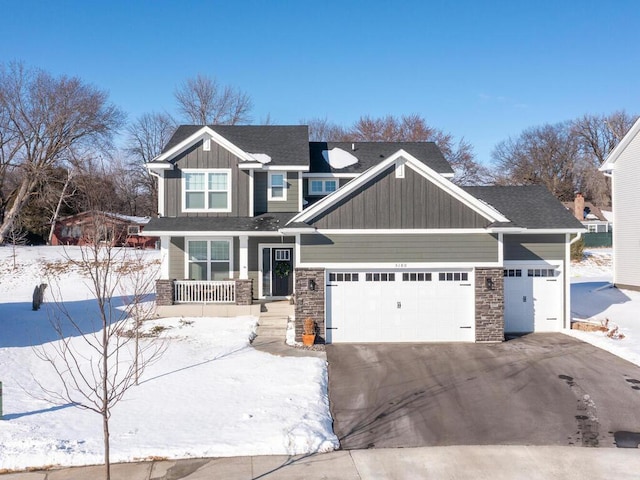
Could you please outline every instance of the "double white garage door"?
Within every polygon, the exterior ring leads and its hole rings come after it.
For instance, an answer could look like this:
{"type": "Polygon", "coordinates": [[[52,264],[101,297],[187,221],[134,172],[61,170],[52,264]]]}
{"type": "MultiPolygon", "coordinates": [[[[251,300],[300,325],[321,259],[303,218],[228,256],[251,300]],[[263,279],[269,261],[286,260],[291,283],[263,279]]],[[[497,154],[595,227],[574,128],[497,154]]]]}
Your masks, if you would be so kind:
{"type": "Polygon", "coordinates": [[[327,271],[326,294],[326,339],[329,343],[352,342],[439,342],[460,341],[473,342],[475,338],[473,270],[371,270],[327,271]]]}

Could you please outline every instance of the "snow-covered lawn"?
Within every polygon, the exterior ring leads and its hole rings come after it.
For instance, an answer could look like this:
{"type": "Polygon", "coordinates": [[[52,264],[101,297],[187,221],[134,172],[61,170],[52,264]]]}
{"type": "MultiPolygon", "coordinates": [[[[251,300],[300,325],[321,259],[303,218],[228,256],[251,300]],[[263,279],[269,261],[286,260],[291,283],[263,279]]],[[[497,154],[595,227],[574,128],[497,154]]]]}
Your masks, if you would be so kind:
{"type": "Polygon", "coordinates": [[[567,329],[566,333],[617,355],[640,366],[640,292],[611,288],[612,274],[612,249],[593,249],[585,252],[585,259],[581,262],[572,264],[571,308],[572,318],[577,321],[583,319],[599,323],[608,321],[609,330],[618,326],[618,332],[623,334],[624,338],[618,339],[608,337],[606,332],[587,332],[567,329]]]}
{"type": "MultiPolygon", "coordinates": [[[[154,456],[170,458],[267,454],[294,454],[332,450],[339,445],[332,428],[327,395],[327,371],[325,362],[315,358],[281,358],[254,350],[248,343],[256,328],[256,317],[231,318],[170,318],[150,321],[145,328],[164,327],[159,336],[167,346],[162,358],[146,370],[140,385],[129,390],[121,402],[114,407],[111,422],[112,461],[119,462],[154,456]]],[[[102,463],[102,420],[97,414],[68,405],[53,405],[43,400],[37,382],[52,386],[58,381],[48,364],[36,357],[33,348],[57,341],[44,308],[34,313],[31,308],[32,292],[37,283],[48,283],[47,274],[56,274],[62,297],[76,317],[89,317],[95,303],[78,272],[65,265],[61,247],[18,247],[15,270],[10,246],[0,249],[0,379],[3,383],[4,420],[0,421],[0,469],[16,469],[56,464],[69,465],[102,463]]],[[[157,269],[159,251],[144,251],[151,273],[157,269]]],[[[65,253],[77,258],[80,249],[70,248],[65,253]]],[[[45,294],[45,303],[55,289],[51,284],[45,294]]],[[[81,348],[82,338],[72,340],[81,348]]],[[[122,299],[129,293],[125,284],[122,299]]]]}

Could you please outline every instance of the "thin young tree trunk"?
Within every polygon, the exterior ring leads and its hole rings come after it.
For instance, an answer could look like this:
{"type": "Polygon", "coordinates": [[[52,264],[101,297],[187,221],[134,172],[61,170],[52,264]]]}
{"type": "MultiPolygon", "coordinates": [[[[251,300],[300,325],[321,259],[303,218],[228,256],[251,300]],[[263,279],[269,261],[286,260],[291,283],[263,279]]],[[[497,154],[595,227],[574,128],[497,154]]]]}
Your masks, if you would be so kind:
{"type": "Polygon", "coordinates": [[[33,189],[35,181],[25,178],[22,182],[17,192],[12,205],[8,212],[6,214],[0,227],[0,244],[4,243],[9,232],[24,203],[25,203],[33,189]]]}
{"type": "Polygon", "coordinates": [[[97,302],[102,306],[101,311],[103,327],[102,332],[102,405],[104,445],[105,469],[105,480],[110,480],[110,448],[109,425],[110,408],[109,401],[108,381],[109,369],[109,336],[107,330],[109,327],[103,304],[104,299],[100,298],[97,302]]]}
{"type": "Polygon", "coordinates": [[[52,239],[54,232],[57,219],[59,215],[66,191],[69,184],[72,176],[71,171],[67,170],[67,176],[54,213],[51,223],[50,231],[48,236],[48,240],[47,244],[51,246],[52,239]]]}

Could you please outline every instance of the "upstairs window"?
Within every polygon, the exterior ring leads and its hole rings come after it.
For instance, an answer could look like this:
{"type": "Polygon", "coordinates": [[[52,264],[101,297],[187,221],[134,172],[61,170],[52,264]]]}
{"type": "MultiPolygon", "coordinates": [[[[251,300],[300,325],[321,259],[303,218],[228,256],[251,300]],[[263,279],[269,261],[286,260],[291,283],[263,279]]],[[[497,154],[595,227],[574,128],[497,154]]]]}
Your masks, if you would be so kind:
{"type": "Polygon", "coordinates": [[[231,210],[230,205],[230,195],[231,191],[230,182],[230,170],[226,169],[216,169],[218,170],[196,171],[185,171],[183,178],[183,211],[197,211],[228,212],[231,210]]]}
{"type": "Polygon", "coordinates": [[[268,200],[275,201],[284,201],[287,199],[286,182],[286,172],[269,172],[268,200]]]}
{"type": "Polygon", "coordinates": [[[333,179],[310,179],[309,182],[309,195],[327,195],[337,190],[337,180],[333,179]]]}

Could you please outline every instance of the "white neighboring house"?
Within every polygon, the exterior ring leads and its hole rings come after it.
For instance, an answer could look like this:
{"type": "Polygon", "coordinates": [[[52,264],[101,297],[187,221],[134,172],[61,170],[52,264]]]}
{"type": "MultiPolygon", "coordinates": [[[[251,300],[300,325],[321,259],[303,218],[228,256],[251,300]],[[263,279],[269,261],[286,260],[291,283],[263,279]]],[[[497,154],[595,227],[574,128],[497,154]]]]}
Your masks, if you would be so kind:
{"type": "Polygon", "coordinates": [[[638,220],[638,191],[640,184],[640,118],[610,154],[599,169],[612,179],[613,225],[613,246],[614,252],[613,279],[616,286],[629,289],[640,290],[640,224],[638,220]]]}

